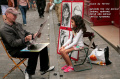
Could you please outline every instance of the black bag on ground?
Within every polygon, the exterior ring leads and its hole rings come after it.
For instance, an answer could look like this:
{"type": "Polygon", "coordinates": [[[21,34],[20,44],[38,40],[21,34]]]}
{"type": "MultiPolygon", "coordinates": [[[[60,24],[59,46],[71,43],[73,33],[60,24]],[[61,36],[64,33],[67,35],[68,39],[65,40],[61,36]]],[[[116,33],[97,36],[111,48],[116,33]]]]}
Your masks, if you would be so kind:
{"type": "Polygon", "coordinates": [[[108,45],[104,50],[105,59],[106,65],[112,64],[111,63],[111,61],[109,59],[109,50],[108,45]]]}

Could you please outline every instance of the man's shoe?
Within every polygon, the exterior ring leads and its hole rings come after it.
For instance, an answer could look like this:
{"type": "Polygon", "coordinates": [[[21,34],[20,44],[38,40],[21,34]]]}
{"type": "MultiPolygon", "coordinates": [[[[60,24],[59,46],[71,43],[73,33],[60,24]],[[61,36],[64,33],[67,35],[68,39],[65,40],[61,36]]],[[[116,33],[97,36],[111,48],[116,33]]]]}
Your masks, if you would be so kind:
{"type": "Polygon", "coordinates": [[[26,71],[25,73],[25,79],[32,79],[32,75],[29,75],[26,71]]]}
{"type": "Polygon", "coordinates": [[[25,26],[28,24],[23,24],[25,26]]]}
{"type": "Polygon", "coordinates": [[[53,66],[49,67],[50,68],[46,71],[50,72],[48,71],[53,71],[55,67],[56,66],[53,66]]]}
{"type": "Polygon", "coordinates": [[[39,17],[42,18],[41,14],[39,17]]]}
{"type": "Polygon", "coordinates": [[[50,67],[49,68],[49,69],[45,71],[40,71],[42,72],[41,75],[43,75],[48,72],[51,71],[53,71],[55,67],[56,66],[52,66],[50,67]]]}
{"type": "Polygon", "coordinates": [[[41,16],[44,17],[44,15],[41,16]]]}

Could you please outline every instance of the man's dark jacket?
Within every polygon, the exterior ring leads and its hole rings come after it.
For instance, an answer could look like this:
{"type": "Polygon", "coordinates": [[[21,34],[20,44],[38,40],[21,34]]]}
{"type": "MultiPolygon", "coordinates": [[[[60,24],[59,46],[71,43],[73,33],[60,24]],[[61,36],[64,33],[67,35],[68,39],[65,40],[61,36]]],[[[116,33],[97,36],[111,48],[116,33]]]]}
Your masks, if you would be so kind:
{"type": "Polygon", "coordinates": [[[18,23],[15,23],[15,24],[11,26],[7,24],[6,23],[2,29],[0,29],[0,33],[4,44],[5,44],[6,49],[7,49],[11,56],[12,56],[16,55],[14,54],[21,51],[20,50],[26,47],[29,43],[30,42],[25,42],[25,36],[30,35],[28,34],[32,34],[33,37],[33,34],[29,32],[28,32],[22,28],[22,24],[18,23]]]}

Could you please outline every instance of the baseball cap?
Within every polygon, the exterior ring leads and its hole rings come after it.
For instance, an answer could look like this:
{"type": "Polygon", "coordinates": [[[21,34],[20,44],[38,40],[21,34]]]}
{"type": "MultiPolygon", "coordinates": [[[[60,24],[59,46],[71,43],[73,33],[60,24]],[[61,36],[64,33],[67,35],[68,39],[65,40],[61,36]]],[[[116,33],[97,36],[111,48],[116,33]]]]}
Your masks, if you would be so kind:
{"type": "Polygon", "coordinates": [[[9,7],[7,8],[5,13],[11,13],[15,15],[20,14],[16,9],[12,7],[9,7]]]}

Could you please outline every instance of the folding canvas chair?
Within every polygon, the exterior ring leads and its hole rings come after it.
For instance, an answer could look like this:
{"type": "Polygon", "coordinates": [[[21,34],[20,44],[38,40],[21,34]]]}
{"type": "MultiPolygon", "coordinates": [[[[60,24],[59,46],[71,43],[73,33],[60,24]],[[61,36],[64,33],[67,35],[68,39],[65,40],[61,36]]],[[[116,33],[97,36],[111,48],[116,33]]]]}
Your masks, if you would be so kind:
{"type": "Polygon", "coordinates": [[[9,74],[17,68],[24,74],[23,70],[19,67],[22,63],[26,68],[26,66],[24,62],[24,61],[28,59],[26,58],[15,58],[11,56],[10,55],[7,51],[5,46],[3,42],[1,37],[0,36],[0,40],[3,47],[5,51],[8,56],[13,62],[15,65],[3,78],[3,79],[9,74]],[[19,63],[17,63],[13,60],[15,59],[19,59],[19,63]]]}
{"type": "MultiPolygon", "coordinates": [[[[76,50],[77,52],[78,50],[81,55],[81,51],[85,54],[82,56],[77,56],[80,58],[78,60],[73,62],[73,60],[71,58],[73,51],[70,53],[69,52],[69,56],[71,60],[72,64],[74,68],[74,71],[79,72],[79,71],[83,71],[92,69],[92,65],[90,59],[88,58],[89,50],[90,48],[94,48],[92,49],[96,48],[96,46],[94,42],[94,38],[95,36],[93,32],[85,32],[83,35],[84,39],[85,37],[89,37],[87,38],[91,41],[90,42],[89,44],[83,43],[87,46],[88,46],[88,48],[86,47],[82,48],[84,49],[76,50]],[[84,64],[87,62],[85,61],[89,62],[90,63],[88,67],[83,67],[82,69],[78,68],[85,65],[84,64]],[[86,59],[87,59],[88,60],[86,60],[86,59]],[[82,60],[82,61],[81,62],[81,60],[82,60]]],[[[78,55],[79,55],[79,54],[78,53],[78,55]]]]}
{"type": "Polygon", "coordinates": [[[95,49],[96,47],[95,43],[94,42],[94,38],[95,36],[93,32],[85,32],[83,35],[83,37],[88,37],[88,38],[90,41],[89,45],[85,43],[84,44],[90,48],[88,49],[92,48],[95,49]]]}
{"type": "Polygon", "coordinates": [[[74,62],[73,61],[71,58],[71,56],[73,52],[73,50],[70,54],[69,52],[69,56],[71,60],[72,64],[74,68],[74,71],[79,72],[79,71],[83,71],[92,69],[92,65],[90,59],[89,60],[88,55],[89,49],[84,47],[84,48],[79,50],[75,50],[75,51],[79,51],[81,55],[81,51],[85,54],[83,56],[79,56],[79,60],[74,62]],[[83,67],[81,70],[81,66],[85,66],[83,65],[88,63],[85,62],[90,62],[90,63],[87,67],[83,67]]]}

